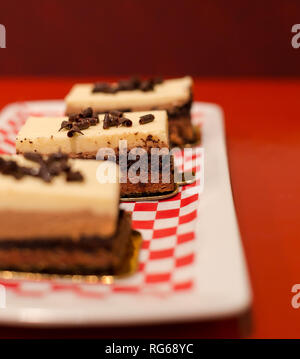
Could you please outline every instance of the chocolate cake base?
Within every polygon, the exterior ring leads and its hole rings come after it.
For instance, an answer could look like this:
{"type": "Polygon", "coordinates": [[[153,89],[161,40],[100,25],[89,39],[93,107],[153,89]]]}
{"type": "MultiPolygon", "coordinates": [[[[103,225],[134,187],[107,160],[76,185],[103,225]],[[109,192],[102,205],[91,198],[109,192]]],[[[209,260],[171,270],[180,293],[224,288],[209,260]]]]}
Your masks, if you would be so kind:
{"type": "Polygon", "coordinates": [[[159,183],[151,183],[151,175],[150,173],[146,175],[147,179],[147,183],[140,182],[136,183],[132,183],[130,180],[130,176],[131,175],[127,174],[127,183],[120,183],[120,196],[124,198],[125,197],[136,197],[147,196],[152,195],[150,196],[165,194],[172,192],[175,190],[173,161],[172,161],[170,176],[170,182],[168,183],[163,181],[161,171],[159,174],[159,183]]]}
{"type": "Polygon", "coordinates": [[[116,233],[111,238],[89,237],[82,237],[77,241],[67,238],[50,237],[46,239],[35,238],[24,240],[19,239],[11,240],[0,239],[0,270],[17,271],[37,273],[83,275],[112,275],[117,274],[133,251],[133,245],[131,239],[132,232],[131,225],[131,218],[130,214],[120,211],[119,221],[116,233]]]}
{"type": "Polygon", "coordinates": [[[170,143],[171,147],[183,147],[188,144],[193,144],[197,142],[200,138],[199,133],[195,129],[191,121],[190,115],[185,115],[187,116],[171,117],[169,119],[169,135],[170,143]]]}

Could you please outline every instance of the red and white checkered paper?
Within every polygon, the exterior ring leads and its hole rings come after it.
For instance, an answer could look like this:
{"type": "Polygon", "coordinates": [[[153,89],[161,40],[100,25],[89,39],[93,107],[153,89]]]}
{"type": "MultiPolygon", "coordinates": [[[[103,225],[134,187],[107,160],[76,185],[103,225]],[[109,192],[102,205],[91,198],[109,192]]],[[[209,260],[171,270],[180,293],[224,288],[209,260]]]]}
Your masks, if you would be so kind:
{"type": "MultiPolygon", "coordinates": [[[[199,198],[203,185],[203,153],[201,147],[194,147],[188,155],[183,158],[182,154],[176,155],[176,166],[183,171],[193,170],[196,174],[196,182],[191,185],[181,187],[180,191],[175,197],[165,200],[149,202],[135,202],[122,204],[123,209],[132,212],[133,228],[141,232],[143,238],[142,247],[140,251],[138,272],[132,276],[125,279],[116,280],[113,284],[101,284],[74,283],[63,280],[44,280],[37,282],[26,280],[0,280],[1,284],[19,296],[36,297],[68,291],[80,297],[104,298],[115,293],[159,295],[157,296],[164,297],[178,291],[192,291],[196,272],[194,267],[195,257],[195,226],[198,215],[197,211],[199,198]]],[[[40,109],[28,102],[15,104],[14,111],[10,111],[10,116],[2,116],[0,122],[0,153],[15,153],[15,138],[20,128],[30,115],[41,116],[62,115],[61,106],[44,106],[40,109]]],[[[203,114],[193,111],[193,122],[201,127],[203,114]]]]}

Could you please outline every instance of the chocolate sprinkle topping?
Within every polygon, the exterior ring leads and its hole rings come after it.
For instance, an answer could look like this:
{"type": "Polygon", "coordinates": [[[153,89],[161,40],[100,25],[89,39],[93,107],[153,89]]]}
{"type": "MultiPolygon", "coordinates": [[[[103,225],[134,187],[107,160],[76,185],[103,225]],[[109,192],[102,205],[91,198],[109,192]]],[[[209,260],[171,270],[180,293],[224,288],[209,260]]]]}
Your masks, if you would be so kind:
{"type": "Polygon", "coordinates": [[[67,136],[71,138],[72,137],[73,137],[75,133],[80,133],[78,134],[84,135],[80,130],[80,128],[78,126],[74,125],[73,125],[71,129],[67,132],[67,136]]]}
{"type": "Polygon", "coordinates": [[[154,89],[154,82],[150,80],[148,81],[143,81],[140,85],[140,90],[144,92],[151,91],[154,89]]]}
{"type": "Polygon", "coordinates": [[[67,173],[66,180],[69,182],[79,182],[83,181],[83,177],[81,173],[79,171],[75,171],[75,172],[70,171],[68,172],[67,173]]]}
{"type": "Polygon", "coordinates": [[[119,121],[120,125],[126,126],[127,127],[131,127],[132,125],[132,121],[129,119],[122,117],[124,118],[119,118],[119,121]]]}
{"type": "Polygon", "coordinates": [[[119,111],[111,111],[113,112],[106,113],[104,117],[103,125],[103,129],[107,129],[111,127],[118,126],[116,127],[121,126],[130,127],[132,126],[132,122],[131,120],[124,117],[123,118],[123,113],[119,111]]]}
{"type": "Polygon", "coordinates": [[[68,163],[68,156],[60,152],[49,155],[48,159],[44,159],[40,154],[36,153],[28,152],[23,154],[26,159],[39,164],[41,166],[36,168],[32,168],[21,166],[14,160],[7,160],[1,157],[0,158],[0,173],[6,175],[10,175],[17,179],[21,179],[25,176],[37,177],[48,183],[52,181],[53,177],[59,176],[61,173],[65,174],[66,181],[75,181],[80,182],[84,179],[82,175],[79,171],[73,171],[68,163]]]}
{"type": "Polygon", "coordinates": [[[115,110],[116,111],[110,111],[110,113],[112,116],[121,117],[123,116],[123,112],[115,110]]]}
{"type": "Polygon", "coordinates": [[[85,134],[80,130],[85,130],[91,126],[95,126],[99,121],[98,117],[93,117],[93,111],[91,107],[88,107],[78,114],[74,114],[70,115],[68,121],[62,121],[61,126],[59,130],[60,131],[63,129],[68,129],[67,136],[71,138],[72,137],[77,133],[83,135],[85,134]]]}
{"type": "Polygon", "coordinates": [[[104,117],[103,128],[104,129],[108,129],[110,126],[110,116],[107,112],[104,117]]]}
{"type": "Polygon", "coordinates": [[[70,130],[72,127],[72,122],[70,121],[62,121],[61,126],[59,130],[60,132],[62,129],[66,129],[70,130]]]}
{"type": "Polygon", "coordinates": [[[147,80],[142,80],[138,77],[133,77],[127,80],[121,80],[116,84],[102,83],[104,82],[99,83],[95,83],[93,89],[92,88],[92,93],[97,93],[99,92],[112,94],[116,93],[120,91],[129,91],[140,90],[144,92],[153,91],[155,86],[155,85],[163,83],[163,79],[159,77],[157,78],[151,78],[147,80]]]}
{"type": "Polygon", "coordinates": [[[140,125],[146,124],[153,121],[155,118],[156,117],[152,114],[147,114],[145,115],[140,117],[139,123],[142,124],[140,125]]]}
{"type": "Polygon", "coordinates": [[[114,90],[112,86],[107,83],[100,82],[102,83],[97,83],[95,84],[93,89],[92,92],[94,93],[98,92],[109,93],[114,93],[114,90]]]}
{"type": "Polygon", "coordinates": [[[91,118],[93,115],[93,111],[91,107],[90,107],[86,108],[86,109],[82,111],[82,116],[85,118],[91,118]]]}

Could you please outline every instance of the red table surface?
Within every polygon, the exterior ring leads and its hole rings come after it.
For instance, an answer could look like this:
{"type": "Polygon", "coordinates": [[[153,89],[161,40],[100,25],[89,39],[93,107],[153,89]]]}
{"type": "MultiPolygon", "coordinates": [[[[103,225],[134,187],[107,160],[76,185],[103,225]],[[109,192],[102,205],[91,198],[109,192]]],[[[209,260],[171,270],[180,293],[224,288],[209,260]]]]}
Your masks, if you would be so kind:
{"type": "MultiPolygon", "coordinates": [[[[0,338],[42,338],[53,337],[117,338],[233,338],[237,337],[260,338],[300,338],[300,309],[293,309],[291,305],[291,289],[293,285],[300,282],[300,262],[299,258],[300,244],[300,156],[300,108],[299,104],[300,80],[287,79],[195,79],[195,100],[218,103],[224,108],[228,155],[234,199],[241,235],[249,270],[254,297],[252,312],[252,328],[249,333],[249,316],[202,323],[200,322],[167,325],[118,328],[37,329],[0,327],[0,338]]],[[[64,97],[74,82],[79,80],[75,78],[1,78],[0,83],[0,108],[11,102],[24,100],[47,99],[59,99],[64,97]]]]}

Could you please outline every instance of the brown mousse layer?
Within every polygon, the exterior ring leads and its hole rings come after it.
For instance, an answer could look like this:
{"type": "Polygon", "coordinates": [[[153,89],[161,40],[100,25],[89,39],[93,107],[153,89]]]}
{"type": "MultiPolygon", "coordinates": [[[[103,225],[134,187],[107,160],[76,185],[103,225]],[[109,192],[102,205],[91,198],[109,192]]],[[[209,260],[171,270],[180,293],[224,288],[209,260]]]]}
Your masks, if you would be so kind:
{"type": "Polygon", "coordinates": [[[115,231],[116,222],[107,215],[98,215],[88,211],[69,211],[65,212],[61,211],[54,212],[40,211],[41,212],[31,211],[2,210],[0,213],[0,244],[3,239],[28,240],[35,237],[42,238],[48,238],[50,232],[52,236],[67,236],[74,240],[74,241],[79,240],[82,235],[89,236],[93,236],[95,235],[103,237],[111,236],[115,231]]]}

